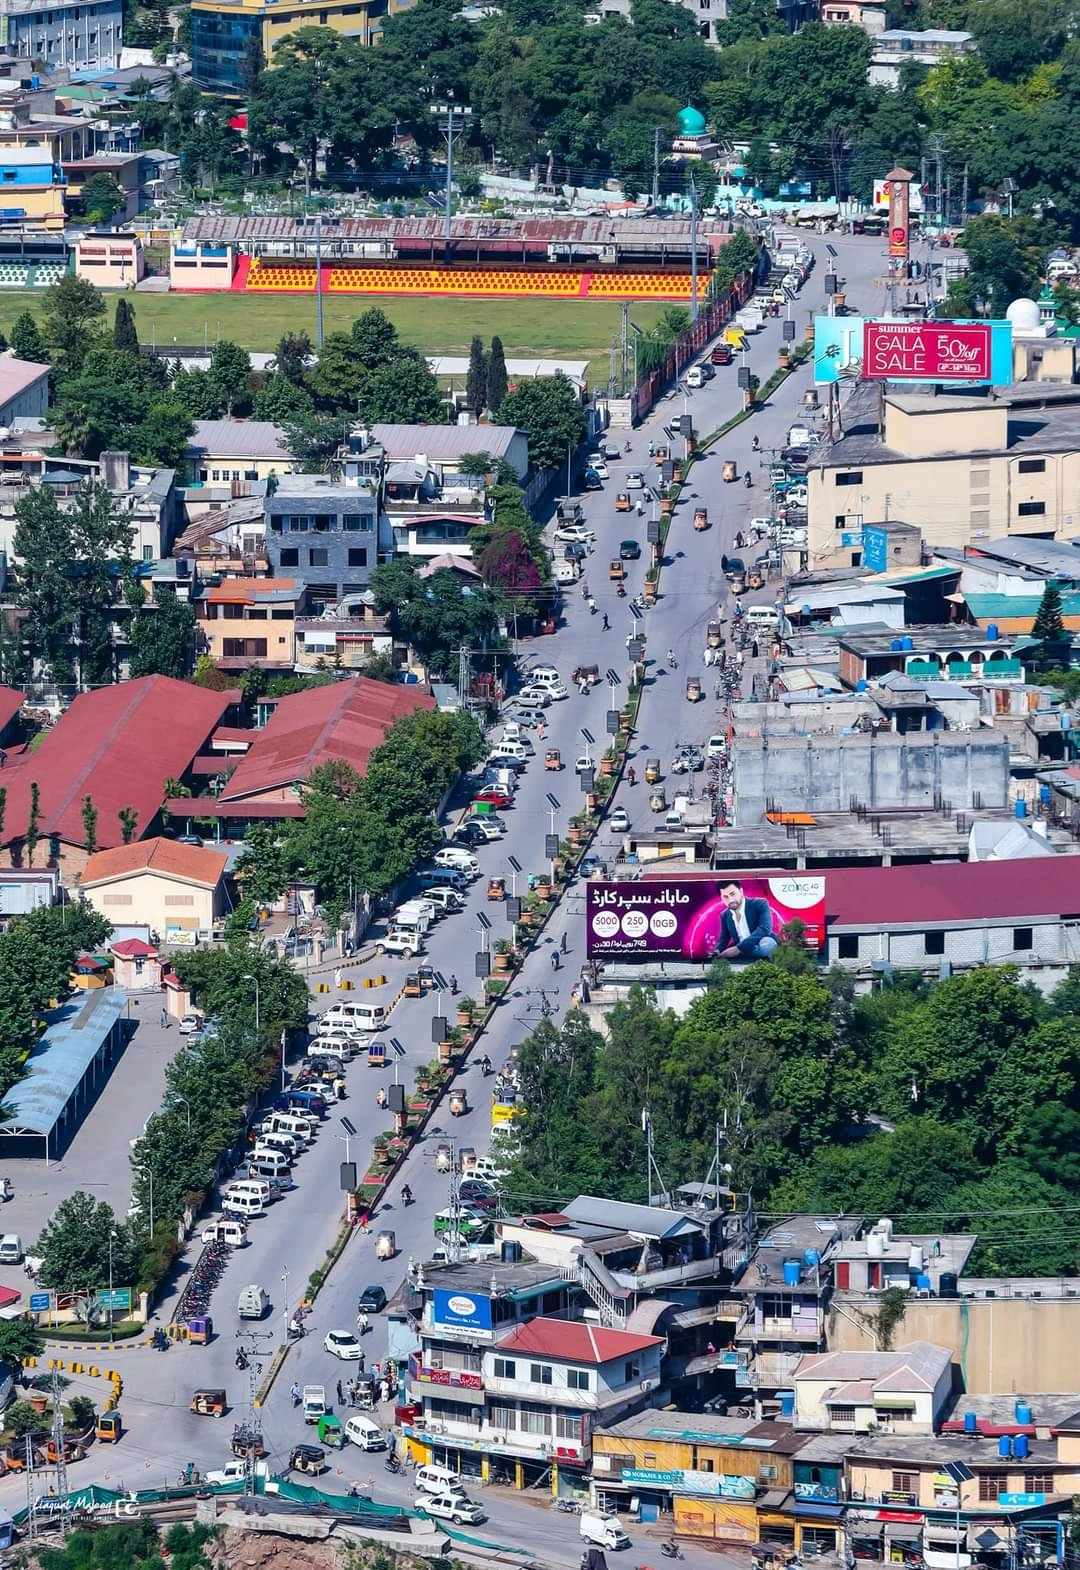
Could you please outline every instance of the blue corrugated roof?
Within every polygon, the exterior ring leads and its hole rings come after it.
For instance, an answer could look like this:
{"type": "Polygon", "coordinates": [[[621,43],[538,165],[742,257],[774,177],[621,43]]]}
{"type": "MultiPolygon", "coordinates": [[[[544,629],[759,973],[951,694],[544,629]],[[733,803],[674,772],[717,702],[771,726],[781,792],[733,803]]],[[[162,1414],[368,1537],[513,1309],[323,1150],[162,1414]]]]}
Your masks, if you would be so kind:
{"type": "MultiPolygon", "coordinates": [[[[1042,596],[1040,592],[1017,595],[987,592],[969,592],[964,595],[967,606],[976,620],[981,621],[995,618],[1035,618],[1041,604],[1042,596]]],[[[1071,617],[1080,616],[1080,591],[1063,590],[1061,594],[1062,614],[1071,617]]]]}
{"type": "Polygon", "coordinates": [[[5,1100],[10,1126],[49,1137],[60,1120],[72,1096],[125,1008],[126,995],[112,987],[77,995],[56,1011],[48,1028],[31,1054],[25,1078],[12,1088],[5,1100]]]}

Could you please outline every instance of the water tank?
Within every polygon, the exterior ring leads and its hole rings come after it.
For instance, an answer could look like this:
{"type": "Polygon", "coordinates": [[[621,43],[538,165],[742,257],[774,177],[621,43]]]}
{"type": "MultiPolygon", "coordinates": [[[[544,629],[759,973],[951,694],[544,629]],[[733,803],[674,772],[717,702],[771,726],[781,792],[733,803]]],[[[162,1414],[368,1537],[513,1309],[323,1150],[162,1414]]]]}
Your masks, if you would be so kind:
{"type": "Polygon", "coordinates": [[[866,1250],[868,1258],[882,1259],[885,1252],[885,1240],[882,1234],[876,1230],[872,1230],[866,1237],[866,1250]]]}
{"type": "Polygon", "coordinates": [[[902,644],[902,648],[904,652],[912,652],[914,646],[912,637],[906,636],[901,640],[902,644]]]}
{"type": "Polygon", "coordinates": [[[783,1268],[783,1280],[785,1286],[796,1286],[800,1283],[801,1271],[800,1261],[796,1260],[785,1260],[783,1268]]]}
{"type": "Polygon", "coordinates": [[[939,1279],[938,1296],[944,1299],[954,1299],[958,1297],[958,1274],[954,1272],[942,1272],[939,1279]]]}
{"type": "Polygon", "coordinates": [[[966,1411],[963,1415],[963,1425],[965,1435],[973,1435],[977,1434],[977,1414],[973,1411],[966,1411]]]}
{"type": "Polygon", "coordinates": [[[782,1420],[789,1420],[793,1419],[795,1411],[795,1392],[779,1391],[780,1409],[780,1415],[782,1420]]]}
{"type": "Polygon", "coordinates": [[[908,1267],[909,1271],[918,1272],[922,1270],[924,1263],[924,1251],[921,1245],[916,1244],[912,1244],[909,1250],[908,1263],[908,1267]]]}
{"type": "Polygon", "coordinates": [[[501,1244],[500,1256],[502,1264],[516,1264],[521,1261],[522,1253],[521,1243],[515,1240],[503,1240],[501,1244]]]}
{"type": "MultiPolygon", "coordinates": [[[[1060,730],[1070,730],[1072,727],[1072,715],[1068,712],[1063,712],[1059,717],[1060,730]]],[[[1042,789],[1046,790],[1048,799],[1049,795],[1049,787],[1044,786],[1042,789]]]]}
{"type": "Polygon", "coordinates": [[[1016,1459],[1022,1460],[1028,1458],[1030,1451],[1030,1444],[1029,1437],[1026,1433],[1022,1433],[1015,1436],[1013,1443],[1013,1452],[1016,1459]]]}
{"type": "Polygon", "coordinates": [[[1008,1459],[1012,1457],[1013,1449],[1012,1437],[1008,1435],[1001,1435],[998,1442],[998,1452],[999,1458],[1008,1459]]]}
{"type": "Polygon", "coordinates": [[[876,1225],[876,1230],[883,1234],[887,1241],[891,1242],[893,1235],[894,1227],[891,1218],[880,1218],[876,1225]]]}
{"type": "Polygon", "coordinates": [[[932,1290],[932,1280],[926,1273],[921,1273],[916,1276],[915,1285],[916,1289],[920,1292],[925,1292],[928,1296],[932,1290]]]}
{"type": "Polygon", "coordinates": [[[901,652],[903,648],[903,638],[894,638],[891,642],[891,652],[901,652]]]}
{"type": "Polygon", "coordinates": [[[1032,1408],[1027,1403],[1020,1399],[1017,1399],[1014,1405],[1014,1412],[1015,1420],[1018,1424],[1029,1426],[1033,1424],[1033,1417],[1032,1408]]]}
{"type": "Polygon", "coordinates": [[[1025,819],[1027,815],[1027,802],[1022,798],[1018,798],[1014,804],[1014,814],[1016,819],[1021,820],[1025,819]]]}
{"type": "Polygon", "coordinates": [[[1045,804],[1050,802],[1052,794],[1051,787],[1045,783],[1039,786],[1039,799],[1041,803],[1045,804]]]}
{"type": "Polygon", "coordinates": [[[869,684],[866,679],[859,679],[856,683],[855,692],[865,692],[868,688],[869,684]]]}
{"type": "Polygon", "coordinates": [[[996,642],[999,638],[999,629],[997,624],[989,623],[986,629],[986,638],[988,642],[996,642]]]}
{"type": "Polygon", "coordinates": [[[803,1261],[806,1266],[812,1269],[816,1267],[820,1261],[820,1252],[813,1248],[809,1248],[804,1252],[803,1261]]]}

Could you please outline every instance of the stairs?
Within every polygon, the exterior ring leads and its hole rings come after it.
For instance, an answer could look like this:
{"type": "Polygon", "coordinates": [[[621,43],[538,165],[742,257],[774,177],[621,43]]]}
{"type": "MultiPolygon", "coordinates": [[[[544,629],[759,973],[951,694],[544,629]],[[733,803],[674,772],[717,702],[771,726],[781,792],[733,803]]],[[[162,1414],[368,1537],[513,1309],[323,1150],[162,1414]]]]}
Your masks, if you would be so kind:
{"type": "Polygon", "coordinates": [[[608,1269],[591,1249],[583,1248],[576,1254],[573,1262],[562,1270],[563,1279],[577,1281],[598,1309],[603,1324],[608,1328],[625,1329],[628,1316],[632,1311],[636,1300],[633,1293],[620,1286],[608,1269]]]}

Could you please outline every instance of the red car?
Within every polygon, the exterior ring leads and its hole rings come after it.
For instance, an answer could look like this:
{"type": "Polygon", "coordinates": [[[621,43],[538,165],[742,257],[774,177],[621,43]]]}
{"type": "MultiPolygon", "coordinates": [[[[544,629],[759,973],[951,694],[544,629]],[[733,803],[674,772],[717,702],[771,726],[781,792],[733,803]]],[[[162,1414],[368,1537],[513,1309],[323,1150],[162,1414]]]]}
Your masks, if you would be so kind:
{"type": "Polygon", "coordinates": [[[474,795],[472,799],[474,805],[478,803],[486,803],[498,809],[504,809],[513,805],[513,796],[502,788],[496,785],[491,785],[474,795]]]}

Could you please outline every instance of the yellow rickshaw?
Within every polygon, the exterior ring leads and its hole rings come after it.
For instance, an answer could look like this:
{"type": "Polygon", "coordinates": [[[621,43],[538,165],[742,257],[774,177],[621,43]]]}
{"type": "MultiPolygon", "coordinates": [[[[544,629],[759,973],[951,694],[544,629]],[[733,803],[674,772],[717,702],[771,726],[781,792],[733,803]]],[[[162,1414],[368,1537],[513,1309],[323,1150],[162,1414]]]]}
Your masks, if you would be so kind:
{"type": "Polygon", "coordinates": [[[718,622],[710,622],[707,627],[707,645],[711,648],[716,648],[720,647],[723,641],[722,630],[722,623],[718,622]]]}
{"type": "Polygon", "coordinates": [[[667,809],[666,794],[663,785],[657,785],[653,786],[649,799],[649,809],[655,813],[665,812],[667,809]]]}
{"type": "Polygon", "coordinates": [[[693,519],[693,527],[695,531],[702,532],[708,529],[708,510],[704,507],[696,507],[693,519]]]}
{"type": "Polygon", "coordinates": [[[560,771],[562,767],[560,748],[548,748],[545,754],[545,770],[554,771],[560,771]]]}
{"type": "Polygon", "coordinates": [[[647,783],[651,785],[656,783],[660,778],[661,771],[659,758],[654,757],[648,759],[646,763],[645,774],[645,779],[647,783]]]}
{"type": "Polygon", "coordinates": [[[629,512],[631,508],[630,498],[628,492],[621,492],[616,495],[615,510],[618,512],[629,512]]]}
{"type": "Polygon", "coordinates": [[[687,701],[696,702],[702,697],[700,676],[686,677],[685,694],[687,701]]]}
{"type": "Polygon", "coordinates": [[[199,1389],[194,1392],[189,1407],[189,1411],[194,1414],[220,1417],[224,1415],[227,1409],[226,1392],[222,1389],[199,1389]]]}
{"type": "Polygon", "coordinates": [[[624,563],[621,558],[610,560],[609,567],[609,579],[615,581],[621,581],[626,579],[626,569],[624,563]]]}
{"type": "Polygon", "coordinates": [[[505,897],[505,879],[502,877],[490,877],[488,881],[487,894],[488,901],[502,901],[505,897]]]}

